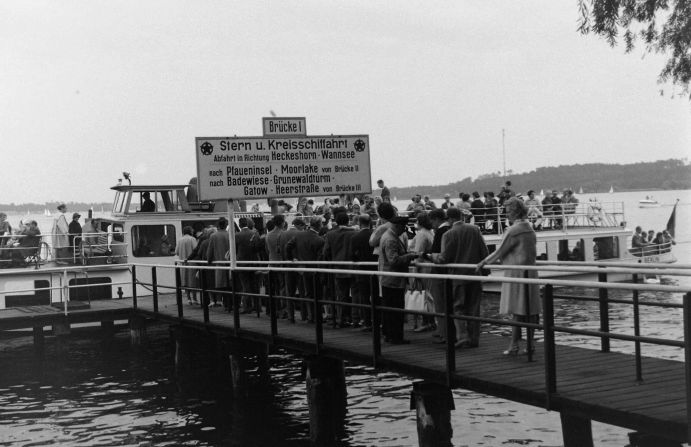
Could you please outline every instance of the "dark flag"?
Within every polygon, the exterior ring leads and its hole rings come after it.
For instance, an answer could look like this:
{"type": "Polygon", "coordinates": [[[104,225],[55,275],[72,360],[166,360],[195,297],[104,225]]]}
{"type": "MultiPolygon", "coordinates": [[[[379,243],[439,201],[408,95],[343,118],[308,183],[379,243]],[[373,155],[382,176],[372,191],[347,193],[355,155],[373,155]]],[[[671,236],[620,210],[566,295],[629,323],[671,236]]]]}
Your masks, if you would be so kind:
{"type": "Polygon", "coordinates": [[[667,223],[666,229],[673,238],[675,237],[676,215],[676,209],[678,201],[678,198],[677,201],[674,206],[673,210],[667,223]]]}

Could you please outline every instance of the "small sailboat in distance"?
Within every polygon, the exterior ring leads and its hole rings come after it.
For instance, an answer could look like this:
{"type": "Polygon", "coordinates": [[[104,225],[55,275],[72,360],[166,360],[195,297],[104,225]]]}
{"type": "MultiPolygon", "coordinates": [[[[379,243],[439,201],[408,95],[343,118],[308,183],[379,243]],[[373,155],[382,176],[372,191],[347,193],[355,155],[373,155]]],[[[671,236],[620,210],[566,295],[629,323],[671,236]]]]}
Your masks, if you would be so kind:
{"type": "Polygon", "coordinates": [[[609,192],[610,193],[614,193],[613,185],[612,187],[611,185],[609,192]]]}
{"type": "Polygon", "coordinates": [[[46,208],[44,210],[44,216],[51,216],[51,212],[46,208]]]}
{"type": "Polygon", "coordinates": [[[577,193],[582,194],[583,194],[583,188],[581,187],[579,187],[579,192],[577,193]]]}

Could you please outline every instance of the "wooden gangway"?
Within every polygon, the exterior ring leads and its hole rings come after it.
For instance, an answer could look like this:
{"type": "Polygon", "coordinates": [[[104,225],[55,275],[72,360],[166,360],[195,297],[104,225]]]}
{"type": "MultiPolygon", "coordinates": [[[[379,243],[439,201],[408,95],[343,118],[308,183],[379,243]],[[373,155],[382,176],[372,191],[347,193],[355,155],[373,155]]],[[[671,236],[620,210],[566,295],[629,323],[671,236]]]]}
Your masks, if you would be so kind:
{"type": "MultiPolygon", "coordinates": [[[[638,292],[646,290],[685,291],[679,287],[638,284],[614,284],[606,282],[607,269],[598,268],[606,278],[597,283],[583,282],[579,285],[597,288],[599,293],[589,299],[599,302],[601,314],[600,331],[563,327],[555,324],[554,300],[558,298],[551,283],[564,286],[568,281],[551,280],[544,287],[543,321],[539,324],[523,323],[519,325],[538,329],[541,340],[535,342],[535,354],[531,356],[501,356],[507,342],[506,337],[483,332],[479,348],[455,349],[452,344],[433,344],[429,333],[406,332],[410,345],[392,345],[381,343],[378,331],[366,332],[352,328],[335,328],[318,318],[315,323],[277,319],[275,301],[288,298],[274,295],[270,289],[263,295],[272,310],[271,314],[241,314],[239,310],[240,292],[228,292],[230,308],[186,305],[182,299],[183,290],[179,285],[181,266],[176,266],[178,285],[146,284],[153,290],[153,295],[111,300],[92,300],[88,309],[69,309],[51,306],[34,306],[0,311],[0,330],[49,325],[55,322],[89,322],[138,317],[200,331],[241,342],[262,344],[299,354],[326,356],[352,362],[370,364],[380,369],[399,373],[454,388],[462,388],[587,419],[623,427],[678,442],[689,442],[689,402],[691,398],[691,372],[688,367],[691,356],[691,294],[686,290],[682,304],[665,306],[683,308],[684,339],[664,340],[640,336],[636,329],[633,334],[616,334],[609,331],[607,307],[609,303],[607,291],[613,289],[632,290],[632,305],[637,328],[639,306],[653,304],[638,301],[638,292]],[[640,344],[672,346],[684,351],[679,360],[670,360],[641,355],[640,344]],[[558,340],[561,332],[601,338],[601,349],[561,345],[558,340]],[[609,340],[627,340],[637,346],[635,355],[610,351],[609,340]]],[[[155,269],[171,266],[132,266],[133,282],[139,269],[152,269],[152,277],[156,278],[155,269]]],[[[291,269],[265,266],[264,274],[280,274],[291,269]]],[[[513,324],[503,320],[479,317],[480,322],[492,324],[513,324]]],[[[641,268],[637,273],[660,273],[662,267],[641,268]]],[[[492,281],[539,282],[545,284],[545,280],[500,279],[492,281]]],[[[310,304],[318,306],[336,303],[326,298],[310,304]]],[[[433,275],[449,282],[460,275],[433,275]]],[[[334,273],[340,270],[302,267],[309,270],[334,273]]],[[[374,315],[394,309],[373,306],[374,315]]],[[[348,270],[353,274],[373,275],[377,272],[348,270]]],[[[257,269],[249,266],[236,268],[233,273],[257,269]]],[[[453,316],[446,312],[447,321],[451,324],[453,316]]]]}

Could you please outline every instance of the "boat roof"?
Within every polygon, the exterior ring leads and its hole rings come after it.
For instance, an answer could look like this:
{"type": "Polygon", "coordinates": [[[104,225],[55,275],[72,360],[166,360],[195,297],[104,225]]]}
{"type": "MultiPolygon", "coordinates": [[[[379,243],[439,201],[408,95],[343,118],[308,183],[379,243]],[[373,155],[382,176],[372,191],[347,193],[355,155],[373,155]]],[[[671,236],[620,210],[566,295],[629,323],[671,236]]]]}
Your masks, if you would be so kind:
{"type": "Polygon", "coordinates": [[[128,191],[150,191],[173,190],[183,190],[190,185],[186,184],[156,185],[121,185],[112,186],[110,189],[123,192],[128,191]]]}

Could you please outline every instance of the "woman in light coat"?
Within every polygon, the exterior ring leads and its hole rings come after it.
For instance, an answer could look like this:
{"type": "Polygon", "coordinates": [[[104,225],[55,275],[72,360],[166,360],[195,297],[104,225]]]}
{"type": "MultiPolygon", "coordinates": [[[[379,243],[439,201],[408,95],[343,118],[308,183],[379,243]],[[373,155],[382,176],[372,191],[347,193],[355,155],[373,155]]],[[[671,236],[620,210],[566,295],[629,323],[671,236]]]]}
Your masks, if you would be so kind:
{"type": "MultiPolygon", "coordinates": [[[[511,198],[505,202],[506,213],[511,225],[504,234],[501,244],[496,251],[489,255],[476,266],[478,271],[488,264],[499,262],[505,265],[535,265],[536,257],[536,234],[527,219],[527,207],[522,201],[516,198],[511,198]]],[[[502,285],[500,303],[500,314],[512,314],[515,321],[526,322],[537,322],[541,307],[539,285],[535,284],[530,285],[504,282],[502,285]]],[[[507,350],[502,353],[505,355],[518,354],[521,335],[521,327],[513,326],[511,342],[507,350]]],[[[537,278],[537,270],[504,270],[504,276],[510,278],[537,278]]]]}
{"type": "MultiPolygon", "coordinates": [[[[185,226],[183,229],[183,236],[176,246],[175,253],[181,261],[187,261],[194,251],[197,246],[197,241],[193,235],[193,228],[189,226],[185,226]]],[[[195,281],[196,269],[186,268],[182,270],[181,281],[181,285],[186,291],[188,302],[188,304],[197,303],[196,290],[192,289],[196,286],[195,281]]]]}

